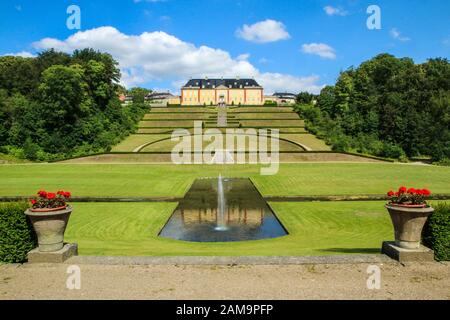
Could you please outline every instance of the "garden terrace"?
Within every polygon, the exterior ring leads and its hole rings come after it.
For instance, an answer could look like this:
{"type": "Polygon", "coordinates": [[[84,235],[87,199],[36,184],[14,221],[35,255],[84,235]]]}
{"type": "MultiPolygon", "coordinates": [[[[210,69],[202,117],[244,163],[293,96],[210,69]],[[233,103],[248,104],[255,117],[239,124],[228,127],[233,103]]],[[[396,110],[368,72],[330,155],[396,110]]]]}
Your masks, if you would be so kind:
{"type": "MultiPolygon", "coordinates": [[[[167,108],[153,108],[147,113],[139,124],[137,134],[132,135],[113,148],[111,152],[133,152],[142,153],[144,160],[157,159],[161,161],[170,161],[170,158],[163,156],[144,156],[144,154],[157,152],[164,153],[171,152],[177,143],[171,141],[171,133],[177,129],[184,129],[193,134],[194,121],[202,121],[203,125],[202,134],[206,133],[208,129],[217,129],[224,133],[226,128],[217,128],[218,108],[214,107],[169,107],[167,108]]],[[[280,133],[280,152],[330,151],[330,147],[321,140],[310,134],[306,131],[304,121],[294,112],[292,107],[275,107],[247,106],[245,107],[228,107],[227,118],[227,128],[236,129],[241,128],[245,130],[252,129],[278,129],[280,133]]],[[[305,157],[299,154],[296,158],[291,155],[282,156],[285,160],[280,161],[304,161],[305,157]]],[[[114,162],[124,158],[135,162],[134,157],[127,157],[122,155],[115,158],[114,162]]],[[[345,158],[350,161],[354,161],[355,156],[350,160],[344,157],[334,157],[339,161],[345,158]]],[[[321,160],[327,161],[333,157],[325,156],[321,160]]],[[[92,161],[99,161],[99,157],[91,157],[92,161]]],[[[317,158],[310,156],[311,161],[317,158]]],[[[204,142],[203,147],[209,145],[204,142]]],[[[249,149],[245,151],[257,151],[249,149]]]]}

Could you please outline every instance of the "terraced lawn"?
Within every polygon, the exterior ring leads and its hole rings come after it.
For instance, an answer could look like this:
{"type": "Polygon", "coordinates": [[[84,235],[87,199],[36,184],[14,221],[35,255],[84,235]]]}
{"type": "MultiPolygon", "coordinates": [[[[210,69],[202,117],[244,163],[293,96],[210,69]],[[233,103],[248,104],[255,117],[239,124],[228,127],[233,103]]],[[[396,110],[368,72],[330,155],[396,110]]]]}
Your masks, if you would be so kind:
{"type": "Polygon", "coordinates": [[[270,256],[330,255],[339,254],[376,253],[380,251],[382,240],[393,239],[393,231],[389,217],[383,206],[383,202],[341,202],[337,203],[270,203],[283,225],[287,228],[289,235],[275,239],[230,243],[193,243],[162,238],[157,236],[177,204],[159,203],[97,203],[93,204],[75,203],[74,210],[66,232],[66,241],[79,243],[80,255],[90,255],[167,256],[171,255],[198,256],[237,256],[241,255],[270,256]]]}
{"type": "Polygon", "coordinates": [[[240,123],[241,123],[243,127],[260,127],[279,128],[288,127],[286,128],[299,127],[304,127],[305,125],[304,120],[301,120],[297,118],[297,119],[272,120],[267,119],[253,120],[241,120],[240,123]]]}
{"type": "Polygon", "coordinates": [[[184,119],[203,120],[210,119],[210,117],[214,117],[217,116],[217,113],[189,113],[183,114],[177,113],[176,113],[175,117],[173,114],[169,113],[149,113],[144,116],[144,120],[169,120],[175,118],[173,117],[184,119]]]}
{"type": "Polygon", "coordinates": [[[167,121],[161,120],[151,121],[148,120],[144,121],[140,121],[139,124],[139,128],[145,128],[149,127],[154,128],[187,128],[194,127],[194,121],[197,121],[195,120],[173,120],[167,121]]]}
{"type": "Polygon", "coordinates": [[[213,107],[167,107],[155,108],[153,107],[150,112],[151,113],[191,113],[196,112],[200,113],[211,112],[217,112],[217,108],[213,107]]]}
{"type": "MultiPolygon", "coordinates": [[[[170,152],[181,142],[172,141],[168,135],[165,140],[156,142],[142,149],[141,152],[170,152]]],[[[289,141],[279,140],[279,149],[282,151],[306,151],[302,147],[289,141]]],[[[245,145],[240,145],[238,149],[237,140],[236,138],[234,141],[234,150],[245,151],[253,152],[258,151],[258,143],[250,144],[248,140],[246,140],[245,145]]],[[[209,141],[202,141],[202,150],[206,150],[206,148],[213,142],[209,141]]],[[[191,151],[195,151],[194,139],[195,137],[194,135],[191,140],[191,151]]],[[[224,140],[219,148],[220,149],[226,149],[227,144],[224,138],[224,140]]],[[[268,150],[271,150],[271,141],[269,138],[267,141],[268,150]]],[[[210,135],[204,135],[204,137],[213,137],[210,135]]]]}
{"type": "Polygon", "coordinates": [[[271,107],[261,106],[251,107],[247,107],[243,106],[245,107],[228,107],[228,111],[232,113],[243,113],[247,112],[251,113],[270,112],[268,113],[288,112],[293,112],[293,108],[291,107],[271,107]]]}
{"type": "Polygon", "coordinates": [[[260,176],[260,165],[201,165],[141,164],[24,164],[0,165],[0,196],[30,196],[40,189],[56,190],[65,189],[70,190],[76,196],[105,196],[128,197],[173,196],[183,196],[195,179],[202,177],[216,177],[220,174],[227,177],[249,177],[264,196],[329,195],[350,195],[383,194],[390,189],[403,185],[430,189],[433,193],[450,193],[450,167],[445,167],[383,163],[281,163],[278,174],[271,176],[260,176]]]}
{"type": "Polygon", "coordinates": [[[292,112],[293,113],[287,112],[281,112],[271,113],[265,112],[262,112],[258,113],[242,113],[236,114],[236,117],[241,120],[243,120],[250,119],[248,120],[261,119],[299,119],[299,117],[296,113],[292,112]]]}
{"type": "Polygon", "coordinates": [[[280,134],[280,138],[286,139],[295,142],[299,143],[312,149],[312,150],[321,151],[330,151],[331,147],[327,145],[326,145],[324,141],[319,139],[315,136],[311,134],[280,134]]]}
{"type": "Polygon", "coordinates": [[[112,149],[113,152],[132,152],[137,148],[147,143],[149,143],[168,138],[170,139],[171,134],[151,134],[147,135],[141,134],[137,134],[135,135],[131,135],[119,144],[112,149]]]}
{"type": "MultiPolygon", "coordinates": [[[[111,150],[114,152],[133,152],[137,148],[148,143],[154,143],[142,149],[141,152],[171,152],[178,142],[174,141],[171,141],[171,132],[167,134],[140,134],[131,135],[111,150]]],[[[314,135],[306,134],[280,134],[280,138],[279,145],[280,151],[306,151],[302,146],[304,146],[312,150],[331,150],[322,140],[317,139],[314,135]],[[288,142],[290,141],[295,143],[288,142]]],[[[247,140],[245,149],[242,151],[257,151],[256,146],[250,146],[247,140]]],[[[207,141],[203,141],[203,150],[211,143],[211,139],[207,141]]],[[[194,139],[191,139],[191,150],[194,150],[194,139]]],[[[210,137],[204,129],[204,138],[210,137]]],[[[149,131],[151,133],[164,132],[162,131],[149,131]]],[[[226,145],[224,140],[222,149],[225,149],[226,145]]],[[[270,139],[268,139],[268,144],[270,149],[270,139]]],[[[237,149],[237,145],[236,142],[234,148],[237,149]]],[[[140,129],[143,130],[153,130],[151,129],[140,129]]],[[[140,131],[143,133],[147,131],[140,131]]],[[[190,131],[192,134],[192,128],[190,131]]]]}
{"type": "MultiPolygon", "coordinates": [[[[139,124],[138,135],[131,135],[111,150],[114,152],[133,152],[136,148],[145,144],[156,142],[141,150],[143,152],[171,152],[177,143],[170,141],[171,132],[178,128],[187,130],[192,133],[193,131],[194,121],[203,121],[205,129],[217,129],[217,108],[203,107],[172,107],[168,108],[153,108],[144,118],[139,124]],[[165,138],[168,140],[161,141],[157,141],[165,138]]],[[[291,107],[228,107],[228,120],[229,128],[237,128],[241,125],[245,130],[253,128],[279,128],[281,133],[293,133],[291,134],[282,134],[280,143],[280,151],[287,151],[291,152],[308,150],[315,151],[330,150],[330,148],[321,140],[312,135],[305,135],[306,131],[304,127],[304,121],[300,119],[291,107]]],[[[204,149],[210,142],[203,142],[204,149]]],[[[255,151],[254,148],[249,148],[245,151],[255,151]]],[[[220,132],[225,132],[225,128],[220,128],[220,132]]]]}

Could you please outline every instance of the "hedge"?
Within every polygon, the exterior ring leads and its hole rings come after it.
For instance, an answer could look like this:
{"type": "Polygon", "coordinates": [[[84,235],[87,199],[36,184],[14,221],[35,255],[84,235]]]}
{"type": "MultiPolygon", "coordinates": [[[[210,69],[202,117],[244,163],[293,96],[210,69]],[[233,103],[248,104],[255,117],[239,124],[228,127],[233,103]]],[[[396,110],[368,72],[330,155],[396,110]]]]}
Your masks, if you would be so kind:
{"type": "Polygon", "coordinates": [[[21,263],[26,261],[26,256],[28,252],[37,246],[37,238],[30,222],[24,212],[28,207],[27,202],[12,202],[8,203],[0,203],[0,262],[7,263],[21,263]]]}
{"type": "Polygon", "coordinates": [[[435,208],[435,212],[429,217],[427,222],[424,228],[423,235],[423,243],[427,246],[434,250],[435,254],[435,259],[439,261],[450,261],[450,203],[440,203],[435,208]]]}

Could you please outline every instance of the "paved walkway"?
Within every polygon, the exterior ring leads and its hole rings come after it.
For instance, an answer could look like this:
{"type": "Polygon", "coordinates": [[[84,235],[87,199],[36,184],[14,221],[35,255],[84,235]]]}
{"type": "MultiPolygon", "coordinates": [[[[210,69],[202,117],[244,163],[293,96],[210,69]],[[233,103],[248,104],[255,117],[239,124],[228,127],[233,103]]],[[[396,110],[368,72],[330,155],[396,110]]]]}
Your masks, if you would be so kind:
{"type": "Polygon", "coordinates": [[[429,263],[401,265],[395,262],[377,264],[381,270],[381,290],[367,290],[367,263],[339,264],[223,266],[211,265],[136,265],[80,264],[81,276],[81,290],[70,290],[66,288],[68,264],[4,265],[0,267],[0,299],[450,299],[450,263],[429,263]]]}

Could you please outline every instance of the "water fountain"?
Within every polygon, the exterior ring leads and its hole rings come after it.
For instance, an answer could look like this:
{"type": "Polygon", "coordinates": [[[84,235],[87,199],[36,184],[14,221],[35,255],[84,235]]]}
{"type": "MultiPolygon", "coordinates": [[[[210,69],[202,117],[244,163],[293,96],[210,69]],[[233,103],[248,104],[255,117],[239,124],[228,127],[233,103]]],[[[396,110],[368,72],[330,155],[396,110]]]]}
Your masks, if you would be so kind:
{"type": "Polygon", "coordinates": [[[227,242],[257,240],[281,237],[287,235],[286,230],[259,192],[249,179],[231,178],[225,178],[221,175],[214,179],[208,178],[196,179],[191,187],[179,204],[172,215],[159,233],[161,237],[194,242],[227,242]]]}
{"type": "Polygon", "coordinates": [[[218,180],[217,195],[218,199],[217,214],[217,225],[215,228],[216,231],[224,231],[228,230],[226,220],[225,214],[226,208],[226,202],[223,185],[223,180],[221,175],[220,174],[218,180]]]}

